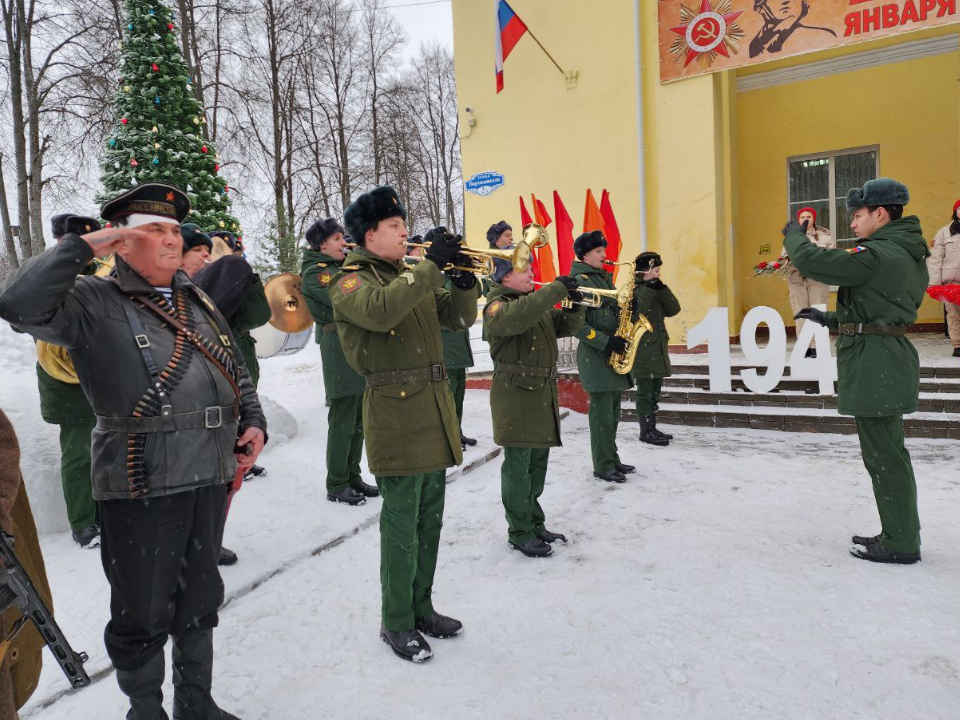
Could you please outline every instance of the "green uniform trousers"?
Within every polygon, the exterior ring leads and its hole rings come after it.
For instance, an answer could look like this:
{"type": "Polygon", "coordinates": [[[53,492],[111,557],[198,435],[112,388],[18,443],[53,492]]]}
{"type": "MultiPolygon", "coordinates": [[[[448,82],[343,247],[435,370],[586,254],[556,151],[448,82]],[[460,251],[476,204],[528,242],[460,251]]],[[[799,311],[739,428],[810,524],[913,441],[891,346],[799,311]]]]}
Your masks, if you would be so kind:
{"type": "Polygon", "coordinates": [[[384,627],[392,632],[414,630],[415,619],[433,613],[432,588],[437,562],[446,487],[445,470],[421,475],[376,477],[383,502],[380,516],[382,617],[384,627]]]}
{"type": "Polygon", "coordinates": [[[364,441],[362,417],[363,393],[328,400],[328,430],[326,454],[327,475],[326,480],[327,493],[336,494],[351,486],[357,487],[362,479],[360,467],[364,441]]]}
{"type": "Polygon", "coordinates": [[[616,435],[621,413],[621,392],[617,391],[589,393],[589,417],[590,439],[594,472],[606,473],[615,470],[616,464],[620,462],[616,442],[616,435]]]}
{"type": "Polygon", "coordinates": [[[917,506],[917,489],[911,459],[904,442],[904,428],[902,415],[879,417],[856,417],[863,462],[872,479],[874,494],[882,525],[882,544],[889,550],[905,553],[916,553],[920,551],[920,524],[917,506]]]}
{"type": "Polygon", "coordinates": [[[545,515],[538,501],[544,489],[549,457],[550,448],[530,448],[504,447],[504,457],[501,469],[501,492],[508,528],[508,539],[512,544],[521,545],[535,538],[537,533],[544,530],[545,515]]]}
{"type": "Polygon", "coordinates": [[[92,417],[66,424],[60,424],[61,474],[63,493],[67,509],[68,520],[72,530],[79,530],[96,524],[96,504],[93,498],[91,468],[91,434],[96,424],[96,418],[92,417]]]}
{"type": "Polygon", "coordinates": [[[663,378],[643,377],[635,377],[636,391],[636,408],[638,416],[648,415],[656,413],[659,408],[659,400],[663,382],[663,378]]]}
{"type": "Polygon", "coordinates": [[[450,389],[455,401],[457,416],[462,428],[463,407],[464,403],[466,384],[466,368],[458,369],[447,369],[450,389]]]}

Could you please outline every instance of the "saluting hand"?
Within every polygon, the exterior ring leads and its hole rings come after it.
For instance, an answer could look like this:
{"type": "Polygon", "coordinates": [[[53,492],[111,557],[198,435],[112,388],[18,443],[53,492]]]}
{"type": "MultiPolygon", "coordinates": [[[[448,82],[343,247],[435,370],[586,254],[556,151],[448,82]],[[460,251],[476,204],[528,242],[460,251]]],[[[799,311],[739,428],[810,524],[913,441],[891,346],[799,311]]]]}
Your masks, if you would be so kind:
{"type": "Polygon", "coordinates": [[[823,326],[827,325],[826,313],[816,308],[804,308],[795,315],[793,319],[801,319],[808,320],[823,326]]]}
{"type": "Polygon", "coordinates": [[[791,233],[798,232],[806,234],[809,222],[800,223],[795,219],[788,222],[783,228],[782,233],[785,237],[791,233]]]}
{"type": "Polygon", "coordinates": [[[147,234],[137,228],[112,227],[101,229],[81,236],[93,250],[95,257],[104,257],[108,255],[126,250],[128,245],[135,241],[150,238],[147,234]]]}
{"type": "Polygon", "coordinates": [[[264,433],[260,428],[254,427],[249,427],[240,437],[237,441],[235,453],[238,465],[241,468],[245,471],[254,465],[265,444],[265,437],[264,433]],[[248,443],[252,445],[252,451],[249,455],[244,452],[244,448],[248,443]]]}

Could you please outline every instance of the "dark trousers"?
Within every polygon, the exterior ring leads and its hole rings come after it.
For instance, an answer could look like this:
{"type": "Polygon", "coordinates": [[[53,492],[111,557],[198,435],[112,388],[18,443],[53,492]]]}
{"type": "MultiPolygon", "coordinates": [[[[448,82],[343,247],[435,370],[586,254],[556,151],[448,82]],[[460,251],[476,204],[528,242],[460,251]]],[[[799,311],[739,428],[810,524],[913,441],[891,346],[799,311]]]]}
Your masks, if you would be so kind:
{"type": "Polygon", "coordinates": [[[91,417],[72,423],[60,424],[61,474],[63,493],[66,505],[68,520],[72,530],[76,531],[96,524],[96,503],[93,498],[91,472],[91,434],[97,418],[91,417]]]}
{"type": "Polygon", "coordinates": [[[360,468],[364,440],[362,418],[363,393],[329,400],[326,458],[327,474],[326,483],[327,493],[338,493],[350,486],[358,486],[362,478],[360,468]]]}
{"type": "Polygon", "coordinates": [[[462,425],[463,409],[466,385],[466,368],[448,369],[448,380],[451,392],[453,395],[455,402],[458,420],[461,424],[461,435],[462,433],[462,425]]]}
{"type": "Polygon", "coordinates": [[[501,494],[508,526],[508,538],[511,543],[521,545],[535,538],[537,533],[544,530],[545,516],[538,499],[543,493],[549,458],[550,448],[530,448],[504,447],[503,462],[501,469],[501,494]]]}
{"type": "Polygon", "coordinates": [[[432,589],[437,562],[445,498],[445,470],[421,475],[377,477],[377,482],[383,501],[380,517],[381,559],[382,620],[385,628],[391,631],[405,631],[414,629],[415,619],[433,613],[432,589]]]}
{"type": "Polygon", "coordinates": [[[863,462],[872,480],[874,494],[882,525],[882,543],[887,549],[905,553],[917,553],[920,549],[920,524],[917,506],[917,487],[910,456],[905,446],[903,416],[856,417],[863,462]]]}
{"type": "Polygon", "coordinates": [[[663,378],[641,377],[634,378],[636,385],[636,408],[638,416],[643,416],[653,414],[657,412],[659,408],[659,400],[663,382],[663,378]]]}
{"type": "Polygon", "coordinates": [[[621,395],[620,391],[589,393],[589,419],[590,437],[593,466],[595,472],[606,473],[616,470],[616,464],[620,461],[616,441],[616,435],[621,413],[621,395]]]}
{"type": "Polygon", "coordinates": [[[219,553],[218,533],[224,513],[227,485],[217,485],[155,498],[104,501],[100,503],[102,532],[101,559],[111,590],[111,618],[105,630],[105,646],[112,663],[118,670],[131,671],[142,667],[162,650],[169,635],[176,637],[189,630],[214,628],[218,623],[217,611],[224,598],[224,588],[217,564],[219,553]]]}

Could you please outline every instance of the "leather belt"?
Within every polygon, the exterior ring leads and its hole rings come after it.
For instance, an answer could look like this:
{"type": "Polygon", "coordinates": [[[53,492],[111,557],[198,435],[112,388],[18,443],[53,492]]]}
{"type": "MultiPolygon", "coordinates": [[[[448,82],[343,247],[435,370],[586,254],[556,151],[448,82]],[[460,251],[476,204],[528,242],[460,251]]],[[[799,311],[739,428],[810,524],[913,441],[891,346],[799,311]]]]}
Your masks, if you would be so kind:
{"type": "Polygon", "coordinates": [[[395,370],[368,374],[364,376],[369,389],[386,385],[422,382],[435,382],[446,381],[448,378],[445,366],[440,363],[426,368],[395,370]]]}
{"type": "Polygon", "coordinates": [[[334,322],[323,325],[321,329],[323,333],[326,334],[337,331],[337,324],[334,322]]]}
{"type": "Polygon", "coordinates": [[[546,367],[530,366],[498,362],[495,365],[495,371],[516,375],[535,377],[541,377],[554,380],[558,378],[558,371],[556,367],[546,367]]]}
{"type": "Polygon", "coordinates": [[[882,336],[905,336],[907,330],[906,326],[887,326],[873,325],[861,323],[840,323],[838,326],[839,334],[845,336],[869,335],[882,336]]]}
{"type": "Polygon", "coordinates": [[[96,428],[103,431],[120,432],[133,434],[177,431],[196,428],[216,429],[225,424],[236,422],[239,418],[235,406],[211,406],[202,410],[173,414],[169,405],[163,405],[160,416],[141,418],[127,417],[97,416],[96,428]]]}

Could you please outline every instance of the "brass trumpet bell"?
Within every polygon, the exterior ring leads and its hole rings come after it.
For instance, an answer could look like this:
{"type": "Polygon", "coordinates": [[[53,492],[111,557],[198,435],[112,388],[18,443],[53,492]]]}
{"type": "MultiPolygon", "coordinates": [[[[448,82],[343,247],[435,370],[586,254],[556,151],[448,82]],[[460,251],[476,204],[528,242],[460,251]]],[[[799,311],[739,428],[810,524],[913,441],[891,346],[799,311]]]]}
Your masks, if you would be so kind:
{"type": "Polygon", "coordinates": [[[300,275],[293,273],[284,273],[271,278],[266,284],[264,289],[271,312],[270,324],[282,332],[297,333],[307,329],[314,323],[302,293],[300,275]]]}

